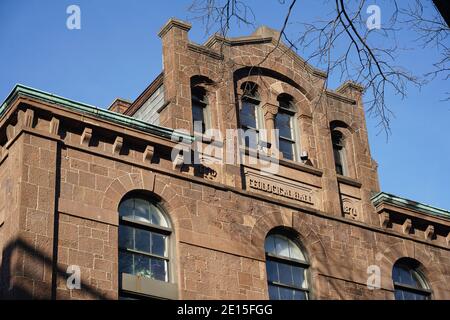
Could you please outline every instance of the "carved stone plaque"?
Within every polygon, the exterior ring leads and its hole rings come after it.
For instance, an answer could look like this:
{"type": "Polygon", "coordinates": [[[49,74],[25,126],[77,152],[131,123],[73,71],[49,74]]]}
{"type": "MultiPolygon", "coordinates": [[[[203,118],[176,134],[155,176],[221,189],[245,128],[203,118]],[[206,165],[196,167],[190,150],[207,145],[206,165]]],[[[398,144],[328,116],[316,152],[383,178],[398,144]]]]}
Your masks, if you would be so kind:
{"type": "Polygon", "coordinates": [[[342,207],[344,216],[347,218],[355,220],[360,220],[360,213],[361,209],[360,208],[360,204],[358,200],[343,196],[342,199],[342,207]]]}
{"type": "Polygon", "coordinates": [[[286,200],[297,202],[310,205],[315,205],[317,201],[316,199],[314,187],[295,181],[272,175],[262,175],[257,172],[249,170],[245,172],[247,190],[286,200]]]}

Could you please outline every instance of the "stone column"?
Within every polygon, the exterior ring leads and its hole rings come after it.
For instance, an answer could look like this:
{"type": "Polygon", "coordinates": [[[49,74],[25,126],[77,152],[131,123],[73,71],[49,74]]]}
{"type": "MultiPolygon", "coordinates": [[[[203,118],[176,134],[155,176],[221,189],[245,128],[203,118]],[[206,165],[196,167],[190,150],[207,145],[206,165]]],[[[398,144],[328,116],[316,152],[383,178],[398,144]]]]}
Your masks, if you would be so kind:
{"type": "Polygon", "coordinates": [[[267,136],[266,140],[270,145],[269,153],[274,156],[279,157],[281,160],[282,156],[282,153],[276,148],[277,141],[274,141],[275,135],[273,131],[275,128],[275,119],[276,115],[278,112],[278,106],[270,103],[265,103],[262,108],[264,116],[265,123],[265,127],[267,131],[267,136]]]}

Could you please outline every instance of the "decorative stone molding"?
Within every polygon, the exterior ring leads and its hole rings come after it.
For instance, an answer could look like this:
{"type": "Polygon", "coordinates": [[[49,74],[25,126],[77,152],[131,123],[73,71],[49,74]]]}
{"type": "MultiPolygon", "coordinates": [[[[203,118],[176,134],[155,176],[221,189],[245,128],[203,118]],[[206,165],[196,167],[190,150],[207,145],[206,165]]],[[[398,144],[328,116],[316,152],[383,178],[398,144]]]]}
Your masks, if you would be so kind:
{"type": "Polygon", "coordinates": [[[49,129],[49,133],[51,134],[58,135],[59,130],[60,120],[58,118],[54,117],[53,116],[50,122],[49,129]]]}
{"type": "Polygon", "coordinates": [[[33,124],[34,116],[34,110],[30,109],[26,109],[26,111],[20,110],[19,109],[18,116],[18,122],[20,125],[20,126],[28,128],[32,128],[33,124]]]}
{"type": "Polygon", "coordinates": [[[13,139],[15,135],[15,126],[10,124],[10,125],[7,126],[6,131],[7,140],[9,141],[13,139]]]}
{"type": "Polygon", "coordinates": [[[165,36],[168,31],[175,27],[176,28],[183,30],[184,32],[188,32],[191,28],[192,26],[191,24],[177,19],[171,18],[162,28],[158,34],[159,37],[161,38],[165,36]]]}
{"type": "Polygon", "coordinates": [[[146,162],[151,162],[154,154],[154,147],[149,145],[150,146],[147,146],[144,152],[143,157],[143,161],[146,162]]]}
{"type": "Polygon", "coordinates": [[[89,143],[92,137],[92,129],[86,127],[83,132],[81,137],[81,141],[80,144],[82,145],[89,146],[89,143]]]}
{"type": "Polygon", "coordinates": [[[183,155],[179,154],[178,154],[174,160],[173,163],[173,168],[174,170],[178,170],[181,169],[181,168],[184,163],[184,159],[183,155]]]}
{"type": "Polygon", "coordinates": [[[403,233],[405,234],[409,234],[411,230],[412,226],[412,222],[411,219],[406,219],[402,226],[403,233]]]}
{"type": "Polygon", "coordinates": [[[435,233],[434,226],[430,225],[429,224],[425,231],[425,239],[428,240],[432,240],[434,236],[435,233]]]}
{"type": "Polygon", "coordinates": [[[276,115],[278,112],[278,106],[270,103],[267,103],[263,105],[262,109],[264,113],[264,117],[266,121],[269,120],[274,120],[276,115]]]}
{"type": "Polygon", "coordinates": [[[118,155],[119,155],[122,149],[123,145],[123,138],[119,136],[117,136],[114,142],[112,149],[113,154],[118,155]]]}
{"type": "Polygon", "coordinates": [[[390,217],[388,212],[383,212],[379,214],[380,222],[381,227],[386,228],[387,228],[390,221],[390,217]]]}
{"type": "Polygon", "coordinates": [[[347,197],[343,197],[342,200],[342,206],[344,217],[354,220],[360,220],[359,218],[359,214],[358,210],[357,205],[354,201],[347,197]]]}

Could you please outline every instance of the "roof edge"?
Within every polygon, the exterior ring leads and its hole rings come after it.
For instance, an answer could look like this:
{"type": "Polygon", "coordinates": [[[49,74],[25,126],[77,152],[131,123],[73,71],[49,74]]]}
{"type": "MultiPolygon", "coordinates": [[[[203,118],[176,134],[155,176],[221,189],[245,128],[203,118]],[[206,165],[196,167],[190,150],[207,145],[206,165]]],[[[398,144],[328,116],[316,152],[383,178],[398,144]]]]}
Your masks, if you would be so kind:
{"type": "Polygon", "coordinates": [[[450,211],[446,210],[422,203],[404,198],[391,194],[384,192],[379,192],[371,198],[371,200],[375,206],[376,206],[382,203],[387,203],[399,206],[405,208],[410,209],[421,212],[427,214],[446,218],[450,220],[450,211]]]}
{"type": "Polygon", "coordinates": [[[0,107],[0,117],[2,117],[10,105],[12,101],[21,96],[28,97],[51,103],[60,105],[68,109],[116,123],[130,127],[169,139],[170,139],[174,136],[178,139],[180,138],[193,141],[193,137],[179,132],[173,129],[154,125],[145,122],[126,115],[121,114],[100,108],[53,94],[17,83],[0,107]]]}

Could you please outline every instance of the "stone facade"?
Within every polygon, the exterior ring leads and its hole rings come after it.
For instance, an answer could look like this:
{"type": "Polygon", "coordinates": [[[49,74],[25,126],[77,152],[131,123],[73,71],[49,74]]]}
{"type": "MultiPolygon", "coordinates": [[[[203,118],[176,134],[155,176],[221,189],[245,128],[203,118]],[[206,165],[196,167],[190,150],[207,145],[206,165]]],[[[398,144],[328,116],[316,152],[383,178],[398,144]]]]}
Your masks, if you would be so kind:
{"type": "MultiPolygon", "coordinates": [[[[128,193],[139,189],[156,196],[171,222],[170,282],[175,288],[179,299],[268,299],[268,289],[264,241],[271,230],[289,231],[303,247],[310,264],[310,297],[314,299],[394,299],[392,268],[397,259],[408,257],[420,262],[434,299],[450,299],[450,213],[412,202],[406,203],[379,193],[377,164],[370,156],[361,87],[348,81],[335,91],[322,90],[327,74],[312,67],[281,44],[277,46],[277,33],[263,26],[249,37],[226,39],[215,36],[202,46],[188,40],[189,25],[172,19],[161,30],[165,71],[133,104],[119,99],[106,111],[21,86],[15,88],[0,109],[0,224],[1,272],[0,285],[2,298],[45,299],[117,299],[120,287],[118,249],[119,204],[128,193]],[[219,164],[207,161],[215,156],[202,150],[201,169],[184,161],[177,164],[172,161],[171,152],[179,143],[171,138],[174,129],[185,129],[192,134],[191,87],[194,80],[207,86],[212,126],[226,136],[226,129],[238,129],[242,82],[251,81],[261,88],[261,108],[267,113],[277,105],[277,95],[287,93],[295,99],[300,151],[308,154],[308,162],[279,159],[279,171],[273,176],[261,175],[260,164],[251,164],[251,153],[243,149],[241,164],[219,164]],[[158,111],[161,128],[131,118],[160,85],[164,85],[164,106],[158,111]],[[345,176],[336,174],[330,129],[336,124],[347,138],[346,153],[347,172],[345,176]],[[367,286],[368,266],[379,265],[381,278],[380,288],[372,291],[367,286]],[[69,289],[67,268],[73,265],[80,267],[81,289],[69,289]]],[[[235,144],[236,151],[242,148],[232,139],[223,139],[222,145],[235,144]]],[[[178,134],[182,138],[190,142],[191,135],[178,134]]],[[[197,142],[204,150],[207,143],[197,142]]]]}

